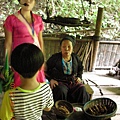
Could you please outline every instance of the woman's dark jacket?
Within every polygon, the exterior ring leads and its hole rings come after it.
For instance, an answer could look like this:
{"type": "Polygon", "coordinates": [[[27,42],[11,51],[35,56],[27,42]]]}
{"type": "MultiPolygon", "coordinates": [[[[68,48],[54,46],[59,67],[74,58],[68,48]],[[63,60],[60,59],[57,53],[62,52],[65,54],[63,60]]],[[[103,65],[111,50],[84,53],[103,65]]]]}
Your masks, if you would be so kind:
{"type": "Polygon", "coordinates": [[[62,65],[62,53],[60,52],[58,53],[56,53],[51,56],[47,61],[46,64],[47,70],[44,72],[47,74],[46,77],[49,81],[52,79],[59,81],[64,80],[69,81],[67,80],[72,81],[73,81],[74,78],[79,77],[82,79],[83,69],[83,67],[82,62],[81,62],[79,57],[74,53],[71,54],[72,58],[72,73],[73,74],[69,75],[64,74],[63,68],[62,65]]]}

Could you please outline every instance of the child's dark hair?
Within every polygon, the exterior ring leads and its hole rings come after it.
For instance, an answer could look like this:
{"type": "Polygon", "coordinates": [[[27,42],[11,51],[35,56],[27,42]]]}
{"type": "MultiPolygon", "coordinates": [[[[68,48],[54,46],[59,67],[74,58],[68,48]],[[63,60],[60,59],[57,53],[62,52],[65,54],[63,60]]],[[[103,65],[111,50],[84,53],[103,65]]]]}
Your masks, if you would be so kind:
{"type": "Polygon", "coordinates": [[[32,44],[28,43],[24,43],[16,47],[13,51],[11,55],[11,65],[14,69],[16,71],[25,78],[29,78],[33,77],[36,73],[42,66],[44,62],[44,56],[41,50],[36,46],[32,44]]]}

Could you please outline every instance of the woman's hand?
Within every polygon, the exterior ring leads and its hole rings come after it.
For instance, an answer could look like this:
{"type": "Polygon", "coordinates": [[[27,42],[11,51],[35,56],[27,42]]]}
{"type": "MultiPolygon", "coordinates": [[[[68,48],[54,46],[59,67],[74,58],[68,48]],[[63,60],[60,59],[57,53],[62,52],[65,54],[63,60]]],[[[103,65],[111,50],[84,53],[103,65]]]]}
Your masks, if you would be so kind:
{"type": "Polygon", "coordinates": [[[82,83],[82,81],[78,76],[75,81],[77,83],[82,83]]]}
{"type": "Polygon", "coordinates": [[[51,89],[52,89],[58,85],[58,82],[55,80],[51,79],[50,82],[51,89]]]}

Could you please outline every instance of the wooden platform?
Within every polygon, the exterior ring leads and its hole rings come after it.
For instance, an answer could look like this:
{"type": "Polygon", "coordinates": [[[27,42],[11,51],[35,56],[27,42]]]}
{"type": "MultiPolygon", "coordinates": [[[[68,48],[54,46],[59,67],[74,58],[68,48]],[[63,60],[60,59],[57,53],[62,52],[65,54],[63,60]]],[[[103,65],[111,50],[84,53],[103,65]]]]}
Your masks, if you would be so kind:
{"type": "Polygon", "coordinates": [[[120,120],[120,76],[115,76],[113,77],[106,75],[109,71],[107,70],[97,70],[93,72],[84,72],[83,77],[83,78],[87,78],[95,82],[99,87],[98,89],[95,85],[96,84],[94,84],[90,82],[88,82],[93,89],[94,91],[94,95],[93,93],[92,99],[98,98],[101,97],[107,97],[113,100],[117,103],[117,111],[115,116],[110,119],[113,120],[120,120]],[[100,91],[101,89],[101,91],[103,94],[102,96],[100,92],[100,91]]]}
{"type": "MultiPolygon", "coordinates": [[[[93,72],[84,72],[83,77],[83,79],[89,79],[96,83],[98,86],[97,88],[96,85],[91,82],[88,82],[93,89],[94,91],[94,95],[93,93],[92,99],[103,97],[107,97],[113,100],[117,103],[117,111],[115,116],[110,119],[113,120],[120,120],[120,76],[111,77],[107,75],[105,74],[107,74],[109,70],[97,70],[93,72]],[[101,89],[101,91],[103,94],[102,96],[100,92],[100,91],[101,89]]],[[[2,98],[2,95],[0,95],[0,98],[2,98]]],[[[0,102],[1,104],[1,100],[0,102]]]]}

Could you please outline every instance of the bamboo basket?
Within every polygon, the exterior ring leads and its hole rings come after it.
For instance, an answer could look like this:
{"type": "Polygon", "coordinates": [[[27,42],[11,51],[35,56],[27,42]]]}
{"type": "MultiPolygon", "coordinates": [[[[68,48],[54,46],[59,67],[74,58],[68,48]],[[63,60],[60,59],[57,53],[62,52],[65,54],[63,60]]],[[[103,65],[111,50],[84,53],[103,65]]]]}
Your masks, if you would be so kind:
{"type": "Polygon", "coordinates": [[[108,98],[96,98],[98,99],[94,99],[86,103],[83,107],[83,111],[88,119],[89,120],[105,120],[110,118],[114,116],[115,116],[115,115],[117,108],[117,104],[112,100],[108,98]]]}
{"type": "Polygon", "coordinates": [[[62,118],[66,118],[70,116],[73,112],[73,107],[71,103],[67,101],[63,100],[58,100],[57,102],[56,100],[55,107],[55,112],[58,117],[62,118]],[[59,108],[62,106],[63,106],[70,112],[68,113],[67,113],[63,111],[62,112],[59,108]]]}

